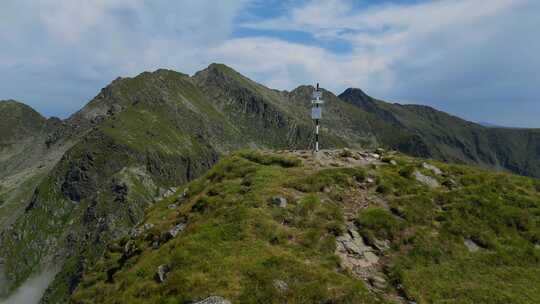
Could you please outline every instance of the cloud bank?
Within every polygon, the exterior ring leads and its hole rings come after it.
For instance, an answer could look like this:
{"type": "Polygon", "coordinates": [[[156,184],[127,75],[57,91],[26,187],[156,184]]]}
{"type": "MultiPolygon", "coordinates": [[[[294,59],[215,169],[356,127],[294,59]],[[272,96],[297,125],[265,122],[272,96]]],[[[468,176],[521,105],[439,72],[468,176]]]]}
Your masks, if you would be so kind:
{"type": "Polygon", "coordinates": [[[354,1],[350,0],[267,1],[257,0],[227,1],[194,0],[174,1],[115,0],[73,1],[50,0],[37,2],[26,0],[5,0],[0,5],[0,38],[5,44],[0,50],[0,98],[14,98],[26,101],[46,114],[65,116],[79,108],[111,80],[119,76],[133,76],[143,71],[164,67],[192,74],[212,62],[223,62],[261,83],[280,89],[292,89],[298,85],[318,81],[337,93],[348,87],[361,87],[373,96],[394,101],[428,104],[474,121],[485,121],[503,125],[540,127],[540,104],[538,83],[540,79],[540,17],[540,2],[533,0],[354,1]]]}
{"type": "Polygon", "coordinates": [[[0,304],[37,304],[40,300],[48,286],[52,281],[56,275],[57,271],[50,270],[46,270],[37,276],[29,279],[20,287],[15,291],[15,293],[8,298],[4,300],[0,300],[0,304]]]}

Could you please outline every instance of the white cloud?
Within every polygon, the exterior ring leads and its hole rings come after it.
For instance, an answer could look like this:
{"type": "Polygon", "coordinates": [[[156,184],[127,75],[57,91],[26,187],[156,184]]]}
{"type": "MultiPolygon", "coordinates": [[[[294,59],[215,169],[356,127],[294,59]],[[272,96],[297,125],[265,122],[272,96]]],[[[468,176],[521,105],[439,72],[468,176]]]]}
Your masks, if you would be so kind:
{"type": "MultiPolygon", "coordinates": [[[[374,95],[402,101],[406,100],[431,104],[470,119],[489,121],[511,125],[538,125],[536,117],[540,112],[540,106],[537,102],[538,90],[533,88],[536,79],[540,78],[540,42],[538,38],[540,3],[533,0],[448,0],[426,1],[415,4],[400,4],[366,5],[367,1],[354,9],[354,1],[338,0],[314,0],[291,10],[286,15],[267,20],[246,22],[244,26],[258,30],[298,30],[308,33],[320,41],[345,42],[351,46],[350,53],[337,55],[330,50],[325,50],[320,47],[314,50],[295,45],[296,62],[309,61],[300,58],[317,58],[323,67],[319,69],[320,78],[328,82],[325,86],[338,89],[347,86],[362,87],[374,95]],[[512,116],[506,114],[520,108],[534,109],[535,116],[530,111],[514,112],[512,116]],[[515,104],[502,111],[500,105],[504,101],[515,104]]],[[[259,50],[269,43],[251,39],[251,44],[259,44],[259,50]]],[[[287,73],[282,71],[281,79],[288,79],[287,73]]],[[[251,56],[237,54],[238,59],[251,56]]],[[[283,43],[290,48],[292,43],[283,43]]]]}
{"type": "Polygon", "coordinates": [[[202,55],[208,49],[226,41],[232,32],[235,18],[249,0],[220,1],[206,0],[159,0],[155,1],[135,0],[46,0],[42,1],[20,0],[5,0],[0,3],[0,37],[2,44],[0,51],[0,98],[15,98],[28,102],[47,114],[66,114],[74,111],[99,92],[99,88],[119,76],[132,76],[144,71],[165,67],[191,73],[208,64],[209,58],[202,55]]]}
{"type": "MultiPolygon", "coordinates": [[[[368,1],[337,0],[287,1],[285,13],[275,18],[255,17],[245,10],[254,1],[260,6],[266,3],[258,0],[217,1],[198,0],[92,0],[4,0],[0,5],[0,38],[3,43],[0,53],[0,98],[18,98],[31,103],[47,113],[71,113],[98,92],[99,88],[118,76],[132,76],[143,71],[163,67],[191,73],[206,66],[210,62],[220,61],[239,69],[242,73],[272,87],[287,89],[318,80],[327,88],[338,91],[350,86],[362,87],[376,96],[427,103],[444,99],[450,102],[436,104],[458,114],[466,107],[451,108],[461,100],[484,102],[499,93],[499,100],[509,97],[508,90],[519,90],[522,102],[540,94],[529,79],[538,79],[540,44],[538,37],[540,3],[533,0],[438,0],[407,4],[367,5],[368,1]],[[302,32],[313,37],[314,41],[303,43],[283,35],[266,35],[264,30],[302,32]],[[233,31],[239,27],[255,29],[260,33],[241,38],[233,38],[233,31]],[[350,45],[350,52],[335,52],[331,46],[336,42],[350,45]],[[249,22],[239,25],[236,20],[240,16],[250,16],[249,22]]],[[[489,122],[490,117],[480,117],[489,122]]]]}
{"type": "Polygon", "coordinates": [[[48,286],[53,280],[55,276],[58,271],[56,270],[48,269],[31,278],[30,278],[21,285],[8,299],[0,300],[0,304],[37,304],[40,300],[46,290],[48,286]]]}
{"type": "MultiPolygon", "coordinates": [[[[351,2],[343,0],[314,0],[303,6],[292,9],[288,16],[281,16],[277,18],[243,24],[247,27],[262,30],[301,30],[321,39],[331,39],[347,41],[352,47],[353,51],[349,54],[336,56],[320,48],[315,51],[296,45],[297,51],[290,51],[292,44],[282,43],[290,49],[284,53],[293,55],[280,55],[288,60],[307,61],[312,58],[316,58],[332,80],[331,86],[343,86],[352,82],[358,85],[367,85],[379,92],[389,91],[397,84],[390,81],[401,81],[396,75],[395,65],[405,61],[416,66],[427,66],[443,59],[447,46],[442,44],[463,43],[473,43],[480,44],[491,38],[487,19],[495,17],[503,17],[511,10],[529,2],[525,0],[448,0],[428,2],[412,5],[391,5],[373,6],[358,10],[352,10],[351,2]],[[418,50],[440,35],[440,40],[434,42],[441,44],[418,50]],[[316,56],[303,59],[303,53],[315,53],[316,56]],[[376,74],[388,74],[385,76],[376,74]]],[[[250,44],[258,45],[257,49],[265,49],[269,41],[253,39],[250,44]]],[[[251,51],[245,50],[246,55],[250,56],[251,51]]],[[[273,52],[281,54],[281,49],[273,52]]]]}
{"type": "Polygon", "coordinates": [[[282,89],[291,89],[297,85],[319,81],[324,84],[327,89],[339,90],[346,86],[350,86],[360,83],[370,83],[376,81],[378,86],[384,87],[390,83],[390,79],[385,79],[386,64],[385,59],[365,56],[357,58],[350,56],[343,57],[320,48],[268,38],[242,38],[228,41],[210,51],[210,56],[230,63],[241,72],[252,75],[261,80],[270,87],[282,89]]]}

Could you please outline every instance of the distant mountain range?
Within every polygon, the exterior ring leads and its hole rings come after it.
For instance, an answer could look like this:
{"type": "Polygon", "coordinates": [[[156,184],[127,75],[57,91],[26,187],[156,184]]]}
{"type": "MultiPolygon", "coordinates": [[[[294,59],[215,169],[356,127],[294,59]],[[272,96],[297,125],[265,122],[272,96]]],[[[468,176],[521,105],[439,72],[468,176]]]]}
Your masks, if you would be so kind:
{"type": "MultiPolygon", "coordinates": [[[[184,184],[203,174],[225,154],[244,148],[303,149],[313,144],[313,125],[309,115],[310,99],[313,86],[301,86],[290,92],[270,89],[255,82],[222,64],[214,64],[192,76],[168,70],[143,73],[133,78],[118,78],[105,88],[81,110],[65,120],[45,118],[24,104],[14,101],[0,101],[0,298],[11,293],[30,277],[52,265],[62,265],[43,297],[42,303],[64,303],[80,282],[83,269],[98,260],[109,241],[125,235],[144,218],[144,210],[154,201],[174,191],[174,187],[184,184]]],[[[359,89],[348,89],[338,96],[326,90],[320,144],[325,148],[345,147],[358,148],[385,147],[415,156],[468,164],[540,178],[540,130],[485,127],[425,106],[392,104],[372,98],[359,89]]]]}

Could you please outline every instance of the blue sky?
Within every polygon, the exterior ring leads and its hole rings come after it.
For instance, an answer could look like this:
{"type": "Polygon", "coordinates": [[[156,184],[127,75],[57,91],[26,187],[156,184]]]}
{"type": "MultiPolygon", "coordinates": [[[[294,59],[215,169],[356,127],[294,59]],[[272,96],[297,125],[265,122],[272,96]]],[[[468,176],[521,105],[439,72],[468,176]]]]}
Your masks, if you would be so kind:
{"type": "Polygon", "coordinates": [[[145,70],[168,68],[191,74],[214,62],[224,62],[249,77],[272,88],[291,90],[300,85],[319,81],[322,85],[338,94],[348,87],[360,87],[374,97],[394,102],[426,104],[470,120],[510,126],[540,127],[540,0],[403,0],[399,1],[337,0],[266,1],[262,0],[215,1],[211,0],[46,0],[2,0],[0,8],[0,99],[16,99],[29,104],[45,115],[67,117],[97,95],[100,89],[119,76],[134,76],[145,70]]]}

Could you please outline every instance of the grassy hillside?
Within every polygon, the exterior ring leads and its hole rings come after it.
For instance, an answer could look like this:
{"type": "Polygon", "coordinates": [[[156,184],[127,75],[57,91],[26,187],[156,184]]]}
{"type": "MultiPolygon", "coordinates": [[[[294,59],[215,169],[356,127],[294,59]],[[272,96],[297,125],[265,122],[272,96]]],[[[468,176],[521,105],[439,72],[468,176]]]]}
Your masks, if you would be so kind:
{"type": "MultiPolygon", "coordinates": [[[[218,100],[207,92],[222,92],[211,82],[202,82],[181,73],[165,70],[142,74],[134,78],[117,79],[84,108],[65,122],[73,130],[82,132],[78,140],[39,184],[27,203],[25,211],[1,238],[0,255],[4,261],[9,293],[13,291],[32,275],[41,271],[51,264],[63,266],[43,298],[42,303],[62,303],[78,284],[84,262],[90,263],[98,257],[109,240],[126,234],[144,215],[143,210],[157,197],[161,197],[173,187],[187,182],[207,171],[221,155],[242,147],[290,147],[307,146],[311,130],[309,126],[283,109],[284,105],[263,87],[239,76],[227,68],[220,67],[215,71],[210,68],[206,81],[221,77],[239,82],[234,85],[243,95],[234,95],[234,102],[246,108],[223,109],[218,100]]],[[[345,144],[341,138],[328,136],[328,143],[345,144]]]]}
{"type": "MultiPolygon", "coordinates": [[[[290,92],[272,90],[249,79],[225,65],[214,64],[192,76],[168,70],[143,73],[133,78],[118,78],[105,88],[85,107],[66,120],[46,119],[27,107],[14,102],[0,102],[0,133],[0,280],[7,279],[0,289],[0,298],[14,291],[29,278],[52,265],[61,268],[41,303],[64,303],[78,286],[84,267],[94,264],[103,253],[109,241],[123,237],[144,218],[146,209],[156,201],[168,196],[181,186],[205,173],[222,157],[242,148],[303,149],[313,145],[313,124],[309,116],[312,87],[302,86],[290,92]]],[[[425,107],[391,105],[374,100],[364,94],[356,101],[324,90],[325,107],[321,131],[321,140],[323,148],[348,147],[362,148],[389,147],[414,155],[505,169],[534,176],[538,163],[538,140],[536,131],[526,130],[486,129],[425,107]]],[[[322,280],[338,291],[323,295],[331,301],[345,301],[354,290],[365,290],[355,285],[340,285],[332,273],[324,274],[314,273],[313,280],[322,280]]],[[[280,168],[263,166],[284,174],[305,175],[305,169],[318,171],[311,167],[280,168]]],[[[376,285],[393,279],[388,273],[385,280],[378,274],[364,279],[376,285]]],[[[308,186],[288,187],[294,197],[302,192],[314,192],[308,186]]],[[[351,217],[351,210],[344,210],[345,226],[351,226],[358,214],[351,217]]],[[[324,249],[313,263],[317,264],[330,258],[324,249]]],[[[311,236],[326,239],[327,235],[321,230],[311,236]]],[[[398,298],[403,291],[393,289],[391,298],[398,298]]],[[[330,264],[323,264],[320,272],[331,270],[330,264]]],[[[300,252],[293,248],[284,250],[290,255],[300,252]]],[[[276,180],[275,189],[282,187],[281,180],[276,180]]],[[[384,183],[376,188],[386,192],[384,183]]],[[[369,294],[364,299],[380,299],[369,294]]],[[[382,171],[370,171],[374,177],[382,171]]],[[[367,262],[350,260],[353,264],[367,262]]],[[[265,249],[256,252],[264,256],[265,249]]],[[[297,294],[294,301],[302,301],[297,294]]],[[[192,294],[195,299],[203,294],[192,294]]]]}
{"type": "Polygon", "coordinates": [[[128,236],[111,243],[98,263],[88,264],[83,279],[72,299],[72,303],[189,303],[217,295],[236,303],[402,303],[408,300],[420,303],[532,303],[540,301],[540,261],[540,181],[502,173],[492,173],[477,168],[429,162],[387,152],[380,159],[367,153],[354,151],[329,151],[318,159],[304,153],[276,153],[244,151],[225,158],[206,174],[148,209],[144,221],[128,236]]]}
{"type": "Polygon", "coordinates": [[[62,158],[55,167],[38,186],[25,211],[2,237],[1,255],[4,259],[6,276],[9,281],[9,290],[14,290],[34,273],[38,273],[49,264],[64,265],[46,294],[43,303],[62,303],[77,284],[84,260],[91,261],[98,257],[109,239],[125,234],[143,215],[143,210],[153,199],[165,194],[170,187],[184,183],[205,172],[217,160],[218,154],[246,143],[231,125],[199,92],[186,75],[162,70],[153,74],[145,73],[136,78],[117,81],[99,95],[94,102],[70,119],[90,129],[62,158]]]}

